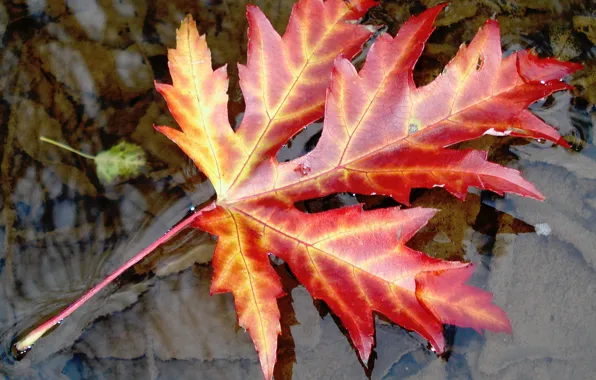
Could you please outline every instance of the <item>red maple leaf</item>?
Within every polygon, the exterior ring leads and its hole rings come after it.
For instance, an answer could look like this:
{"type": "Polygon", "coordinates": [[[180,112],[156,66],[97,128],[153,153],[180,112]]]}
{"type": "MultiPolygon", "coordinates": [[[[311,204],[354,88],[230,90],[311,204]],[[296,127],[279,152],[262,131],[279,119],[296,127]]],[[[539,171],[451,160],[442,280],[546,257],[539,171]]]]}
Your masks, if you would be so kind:
{"type": "Polygon", "coordinates": [[[310,214],[299,211],[294,203],[339,192],[388,195],[407,206],[411,189],[441,186],[459,198],[464,198],[470,185],[498,193],[510,192],[542,200],[542,195],[516,171],[487,161],[487,152],[450,149],[450,145],[488,134],[546,139],[567,146],[558,133],[526,109],[531,103],[556,91],[570,88],[559,80],[582,66],[538,57],[528,51],[517,52],[502,60],[498,22],[489,19],[467,48],[464,44],[440,76],[428,85],[416,88],[412,72],[443,4],[406,21],[395,38],[385,33],[376,38],[359,73],[350,62],[373,32],[355,23],[374,3],[369,0],[300,0],[294,7],[286,33],[280,37],[257,7],[248,6],[249,42],[247,66],[239,66],[240,83],[247,107],[240,126],[234,131],[227,120],[227,68],[212,70],[210,52],[191,17],[187,17],[178,31],[176,48],[168,52],[173,85],[157,84],[181,130],[156,127],[179,145],[208,177],[217,191],[217,201],[185,222],[219,237],[213,261],[214,271],[211,293],[233,292],[240,323],[252,337],[266,378],[272,378],[280,326],[277,299],[283,295],[280,279],[269,263],[269,252],[284,260],[314,298],[324,300],[344,325],[363,362],[367,362],[374,343],[374,311],[382,313],[396,323],[425,337],[439,353],[444,350],[443,323],[510,333],[511,327],[504,312],[491,302],[492,294],[465,284],[473,270],[472,264],[435,259],[404,245],[436,213],[434,209],[396,207],[366,211],[359,205],[310,214]],[[275,156],[280,147],[303,128],[324,115],[323,135],[313,151],[295,160],[279,164],[275,156]]]}
{"type": "Polygon", "coordinates": [[[219,237],[213,263],[215,270],[211,293],[233,292],[240,324],[248,330],[258,351],[266,379],[271,377],[276,357],[277,335],[280,331],[277,298],[284,295],[278,278],[268,261],[270,251],[285,261],[314,298],[323,299],[344,324],[363,361],[367,361],[373,345],[374,326],[373,311],[380,312],[402,326],[423,335],[439,353],[444,349],[443,323],[482,329],[511,331],[505,313],[491,302],[491,294],[464,284],[473,270],[470,264],[434,259],[404,246],[408,239],[431,218],[435,210],[390,208],[364,212],[360,205],[311,214],[298,211],[293,203],[338,192],[387,195],[407,205],[411,188],[441,186],[462,199],[470,186],[542,199],[542,195],[516,171],[488,162],[486,152],[449,149],[445,147],[486,134],[509,135],[548,139],[566,145],[557,133],[526,109],[531,103],[555,91],[569,87],[558,79],[577,69],[577,65],[541,59],[528,52],[515,53],[502,61],[498,23],[490,19],[467,48],[463,46],[441,75],[429,85],[416,88],[412,73],[442,5],[408,20],[395,38],[383,33],[371,48],[364,66],[358,73],[349,61],[369,33],[357,26],[339,21],[341,12],[357,17],[342,0],[302,0],[295,7],[286,33],[281,39],[257,9],[249,6],[249,46],[247,67],[240,66],[240,83],[248,106],[241,124],[235,134],[226,121],[226,80],[222,69],[211,73],[208,48],[195,33],[193,22],[187,19],[179,32],[178,49],[169,53],[174,86],[158,85],[182,131],[157,127],[183,149],[210,178],[219,195],[214,209],[197,218],[194,225],[219,237]],[[321,116],[325,87],[327,91],[323,135],[311,153],[287,163],[276,162],[275,153],[293,134],[321,116]],[[334,60],[331,82],[327,87],[328,69],[341,47],[345,56],[334,60]],[[334,35],[336,28],[344,31],[341,41],[334,35]]]}

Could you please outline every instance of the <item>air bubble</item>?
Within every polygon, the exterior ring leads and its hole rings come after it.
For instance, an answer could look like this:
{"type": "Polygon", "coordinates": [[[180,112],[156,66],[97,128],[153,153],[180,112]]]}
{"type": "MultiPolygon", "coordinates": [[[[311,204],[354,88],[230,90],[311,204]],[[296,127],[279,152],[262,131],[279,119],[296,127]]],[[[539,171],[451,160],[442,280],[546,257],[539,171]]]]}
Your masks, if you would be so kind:
{"type": "Polygon", "coordinates": [[[14,343],[11,346],[11,353],[14,358],[18,361],[21,361],[27,354],[31,349],[32,347],[31,345],[27,346],[23,349],[21,350],[17,349],[17,345],[18,344],[14,343]]]}

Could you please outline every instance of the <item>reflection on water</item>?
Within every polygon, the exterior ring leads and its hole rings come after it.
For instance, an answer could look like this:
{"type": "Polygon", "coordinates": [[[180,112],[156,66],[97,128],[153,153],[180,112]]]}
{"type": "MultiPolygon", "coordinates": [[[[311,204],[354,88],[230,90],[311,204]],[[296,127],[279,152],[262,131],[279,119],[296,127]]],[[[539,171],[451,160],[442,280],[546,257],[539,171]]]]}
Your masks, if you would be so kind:
{"type": "MultiPolygon", "coordinates": [[[[169,82],[165,47],[174,47],[175,31],[185,14],[192,13],[213,50],[214,65],[229,64],[231,121],[240,118],[243,106],[234,63],[245,61],[246,43],[245,1],[219,0],[78,0],[56,1],[20,0],[0,3],[0,123],[0,174],[2,178],[0,236],[0,338],[2,345],[0,373],[9,378],[258,378],[262,375],[249,336],[238,329],[230,295],[208,296],[211,273],[208,264],[215,241],[200,231],[186,231],[133,270],[44,339],[22,361],[15,361],[8,349],[15,335],[56,312],[182,218],[191,206],[213,197],[213,189],[174,145],[152,129],[154,125],[175,125],[164,103],[154,90],[152,81],[169,82]],[[42,135],[93,155],[126,140],[141,146],[148,156],[149,169],[139,177],[109,185],[99,182],[93,163],[38,140],[42,135]]],[[[571,79],[575,91],[556,94],[532,105],[533,112],[559,129],[574,149],[568,150],[537,142],[486,137],[465,146],[491,150],[491,159],[521,170],[549,199],[543,203],[512,196],[499,197],[485,191],[471,194],[461,203],[440,189],[413,192],[413,204],[441,208],[441,212],[409,244],[444,259],[465,259],[479,264],[472,282],[495,293],[495,301],[508,312],[514,331],[512,336],[487,333],[484,338],[470,330],[447,326],[448,361],[436,357],[418,337],[378,318],[376,358],[371,364],[373,378],[538,378],[588,378],[596,369],[593,359],[596,355],[596,252],[593,239],[596,222],[596,153],[592,129],[596,116],[595,8],[584,1],[456,1],[445,10],[415,72],[416,83],[423,84],[437,76],[462,42],[468,42],[488,17],[495,16],[501,24],[504,54],[523,48],[584,63],[586,68],[571,79]],[[535,235],[535,225],[549,226],[550,234],[535,235]]],[[[284,316],[277,378],[362,378],[364,373],[349,343],[323,305],[315,309],[307,292],[295,284],[283,265],[278,267],[292,297],[280,301],[284,316]]],[[[393,35],[404,20],[439,1],[424,0],[416,2],[386,2],[371,11],[365,22],[375,25],[386,24],[393,35]]],[[[368,207],[390,206],[388,199],[342,194],[304,204],[309,211],[366,200],[368,207]]],[[[312,126],[280,151],[280,160],[291,159],[313,148],[320,126],[312,126]]],[[[289,16],[292,0],[256,0],[277,29],[282,32],[289,16]]]]}

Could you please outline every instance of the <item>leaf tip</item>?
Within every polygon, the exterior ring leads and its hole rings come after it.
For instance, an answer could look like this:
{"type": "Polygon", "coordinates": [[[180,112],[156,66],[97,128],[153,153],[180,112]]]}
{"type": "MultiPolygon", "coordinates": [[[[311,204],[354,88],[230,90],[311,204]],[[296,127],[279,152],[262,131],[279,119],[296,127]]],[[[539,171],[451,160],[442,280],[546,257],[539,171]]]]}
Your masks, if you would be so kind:
{"type": "Polygon", "coordinates": [[[422,208],[423,212],[420,214],[425,218],[427,218],[427,222],[429,220],[437,214],[440,210],[441,209],[435,208],[422,208]]]}
{"type": "Polygon", "coordinates": [[[433,13],[437,15],[445,8],[449,5],[449,2],[442,2],[433,7],[428,10],[429,13],[433,13]]]}
{"type": "Polygon", "coordinates": [[[253,4],[248,4],[246,8],[246,14],[247,20],[249,24],[249,30],[252,25],[253,22],[263,21],[268,22],[267,18],[259,7],[253,4]]]}
{"type": "Polygon", "coordinates": [[[546,198],[540,191],[534,188],[531,196],[530,197],[540,201],[544,201],[546,198]]]}
{"type": "MultiPolygon", "coordinates": [[[[584,67],[581,63],[564,61],[552,57],[546,58],[542,58],[530,50],[521,50],[516,53],[516,63],[519,76],[526,82],[539,81],[545,85],[549,85],[548,81],[560,80],[566,76],[574,73],[584,67]]],[[[565,89],[569,90],[573,87],[566,85],[561,90],[565,89]]]]}
{"type": "Polygon", "coordinates": [[[184,18],[180,23],[180,26],[176,31],[177,40],[181,39],[179,38],[183,38],[190,32],[188,31],[193,31],[197,34],[196,24],[195,20],[191,14],[187,14],[184,18]]]}
{"type": "Polygon", "coordinates": [[[484,27],[495,28],[500,28],[500,25],[497,19],[493,18],[490,18],[485,21],[484,27]]]}
{"type": "Polygon", "coordinates": [[[446,1],[437,5],[426,10],[418,15],[412,17],[403,25],[409,24],[416,25],[420,25],[416,28],[421,28],[423,27],[430,28],[428,35],[435,29],[432,26],[439,14],[443,9],[449,5],[446,1]]]}
{"type": "Polygon", "coordinates": [[[181,24],[190,24],[195,23],[193,16],[191,14],[187,14],[183,20],[182,19],[181,24]]]}

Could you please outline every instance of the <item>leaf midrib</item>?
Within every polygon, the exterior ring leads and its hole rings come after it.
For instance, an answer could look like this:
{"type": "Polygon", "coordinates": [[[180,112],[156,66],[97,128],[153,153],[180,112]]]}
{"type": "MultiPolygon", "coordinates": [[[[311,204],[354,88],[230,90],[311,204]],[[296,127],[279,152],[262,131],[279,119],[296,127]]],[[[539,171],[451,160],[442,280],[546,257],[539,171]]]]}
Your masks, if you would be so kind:
{"type": "Polygon", "coordinates": [[[191,75],[193,80],[194,94],[196,100],[201,114],[201,119],[202,129],[204,130],[207,137],[206,139],[208,143],[211,153],[215,162],[215,166],[217,171],[218,187],[221,192],[223,179],[221,173],[218,157],[211,141],[210,128],[207,127],[205,118],[205,114],[199,94],[199,90],[197,86],[197,77],[194,65],[193,49],[191,47],[190,40],[191,40],[190,36],[191,30],[190,25],[187,25],[186,41],[190,62],[191,75]]]}

